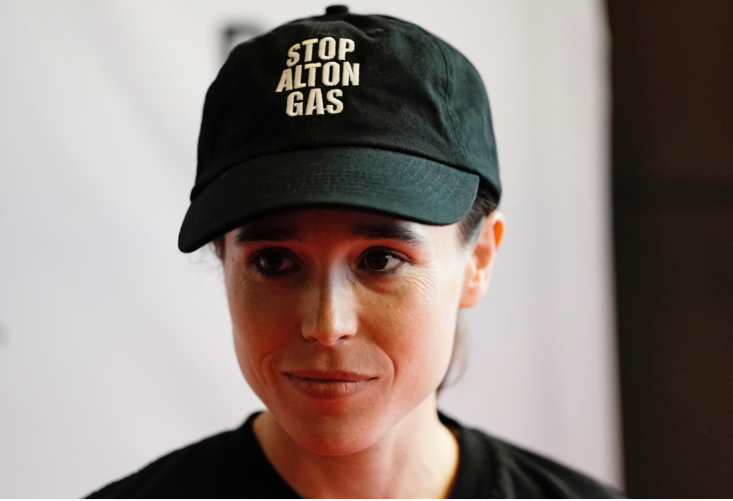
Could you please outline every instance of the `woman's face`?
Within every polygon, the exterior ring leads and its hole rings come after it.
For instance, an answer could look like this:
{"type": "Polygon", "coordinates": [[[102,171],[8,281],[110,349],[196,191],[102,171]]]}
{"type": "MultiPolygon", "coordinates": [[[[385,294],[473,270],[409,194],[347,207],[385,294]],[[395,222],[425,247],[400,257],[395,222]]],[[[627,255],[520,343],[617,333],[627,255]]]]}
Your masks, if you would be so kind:
{"type": "Polygon", "coordinates": [[[224,271],[237,357],[244,376],[276,420],[295,442],[311,451],[328,454],[349,454],[374,444],[422,402],[432,396],[445,374],[451,358],[458,308],[466,303],[464,282],[474,268],[470,250],[460,244],[457,226],[430,226],[352,210],[295,210],[261,218],[225,235],[224,271]]]}

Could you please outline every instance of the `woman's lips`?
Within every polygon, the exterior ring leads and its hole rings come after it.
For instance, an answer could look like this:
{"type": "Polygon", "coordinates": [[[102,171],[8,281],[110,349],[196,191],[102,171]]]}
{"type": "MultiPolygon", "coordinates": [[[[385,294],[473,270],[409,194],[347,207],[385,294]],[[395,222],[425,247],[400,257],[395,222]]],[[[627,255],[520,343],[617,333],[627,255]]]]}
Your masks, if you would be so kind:
{"type": "Polygon", "coordinates": [[[299,390],[307,396],[316,399],[337,399],[352,395],[368,386],[376,377],[345,371],[294,370],[282,372],[294,385],[299,390]]]}

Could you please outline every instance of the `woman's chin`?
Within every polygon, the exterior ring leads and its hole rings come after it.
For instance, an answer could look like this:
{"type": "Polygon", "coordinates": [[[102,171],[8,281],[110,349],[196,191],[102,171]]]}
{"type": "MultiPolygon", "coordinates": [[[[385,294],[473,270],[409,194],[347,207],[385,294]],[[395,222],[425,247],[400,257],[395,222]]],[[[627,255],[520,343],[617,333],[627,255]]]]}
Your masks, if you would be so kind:
{"type": "Polygon", "coordinates": [[[351,433],[329,433],[325,434],[317,433],[306,433],[292,438],[297,442],[299,446],[308,451],[315,454],[338,456],[350,455],[363,451],[378,441],[380,437],[367,431],[363,431],[360,435],[355,435],[351,433]]]}
{"type": "Polygon", "coordinates": [[[347,455],[357,453],[371,446],[381,438],[389,428],[376,415],[370,419],[363,415],[356,419],[352,416],[330,416],[326,417],[295,419],[288,423],[283,423],[285,430],[298,445],[309,452],[326,455],[347,455]]]}

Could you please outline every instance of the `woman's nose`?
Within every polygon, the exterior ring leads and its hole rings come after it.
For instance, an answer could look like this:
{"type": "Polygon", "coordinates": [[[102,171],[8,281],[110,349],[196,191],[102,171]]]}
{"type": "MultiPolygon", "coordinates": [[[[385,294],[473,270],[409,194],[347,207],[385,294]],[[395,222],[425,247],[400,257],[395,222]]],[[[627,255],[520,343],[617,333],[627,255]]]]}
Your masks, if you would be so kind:
{"type": "Polygon", "coordinates": [[[303,320],[301,330],[304,337],[309,340],[315,340],[326,346],[331,346],[340,341],[349,339],[355,335],[357,330],[357,319],[355,308],[353,292],[347,279],[330,276],[322,279],[308,291],[308,297],[304,304],[303,320]]]}

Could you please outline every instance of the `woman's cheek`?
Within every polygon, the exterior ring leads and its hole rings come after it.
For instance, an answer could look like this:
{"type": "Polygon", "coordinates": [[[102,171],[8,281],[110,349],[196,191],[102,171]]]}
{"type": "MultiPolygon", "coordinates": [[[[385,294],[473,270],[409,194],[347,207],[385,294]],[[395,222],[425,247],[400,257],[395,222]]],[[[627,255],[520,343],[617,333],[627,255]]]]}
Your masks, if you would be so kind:
{"type": "Polygon", "coordinates": [[[297,319],[293,318],[294,313],[292,292],[263,287],[256,277],[253,279],[243,274],[226,283],[236,353],[242,372],[255,391],[268,380],[268,365],[272,355],[298,328],[297,319]]]}
{"type": "Polygon", "coordinates": [[[287,320],[287,314],[292,312],[293,297],[297,292],[297,288],[283,280],[269,280],[259,276],[243,264],[241,264],[227,271],[226,282],[228,300],[232,320],[243,330],[247,332],[269,332],[273,334],[280,332],[276,324],[287,320]]]}
{"type": "Polygon", "coordinates": [[[457,303],[457,287],[449,280],[441,280],[446,274],[422,272],[408,277],[397,287],[393,287],[389,294],[382,293],[369,295],[360,300],[362,311],[360,315],[364,330],[392,360],[395,368],[395,383],[403,387],[403,391],[420,400],[426,396],[425,392],[432,392],[441,381],[450,361],[455,331],[456,318],[448,304],[457,303]]]}

